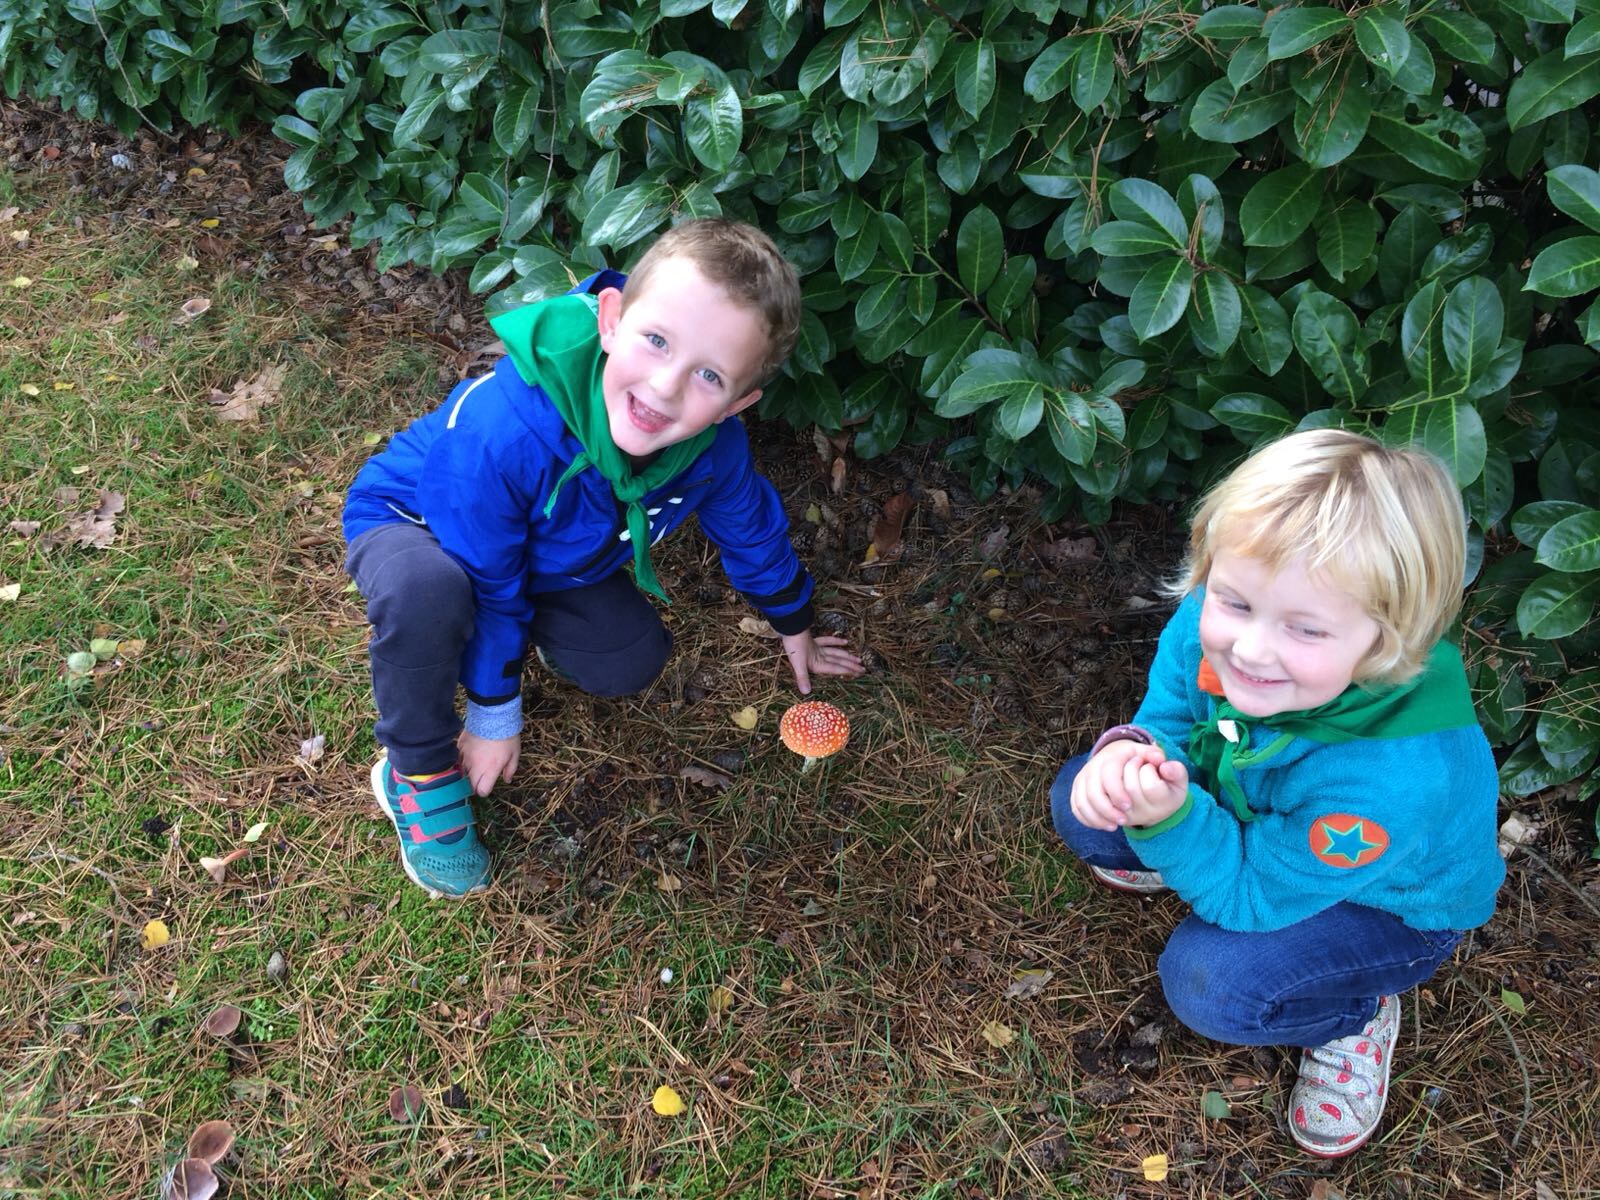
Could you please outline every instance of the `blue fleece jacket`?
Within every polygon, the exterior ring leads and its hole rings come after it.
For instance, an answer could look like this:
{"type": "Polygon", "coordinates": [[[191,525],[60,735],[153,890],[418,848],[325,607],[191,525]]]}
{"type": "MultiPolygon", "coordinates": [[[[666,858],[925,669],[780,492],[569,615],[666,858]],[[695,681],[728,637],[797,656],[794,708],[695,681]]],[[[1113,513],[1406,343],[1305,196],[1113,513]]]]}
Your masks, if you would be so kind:
{"type": "MultiPolygon", "coordinates": [[[[462,657],[461,681],[469,699],[468,728],[485,736],[506,736],[520,729],[520,674],[538,595],[598,582],[633,559],[624,512],[606,479],[592,465],[563,484],[549,516],[542,511],[564,470],[583,451],[541,388],[524,382],[509,358],[502,358],[487,375],[458,385],[440,408],[414,422],[364,465],[350,487],[342,519],[346,542],[383,524],[405,521],[427,526],[471,578],[476,604],[474,631],[462,657]]],[[[775,489],[754,467],[745,428],[736,416],[715,426],[715,440],[681,474],[645,497],[653,545],[693,514],[720,552],[729,581],[783,634],[811,627],[813,582],[792,551],[786,515],[775,489]]],[[[606,270],[584,281],[574,291],[591,292],[623,284],[625,276],[606,270]]]]}
{"type": "Polygon", "coordinates": [[[1191,769],[1191,784],[1185,805],[1157,826],[1126,829],[1131,847],[1206,921],[1232,931],[1264,931],[1283,928],[1344,900],[1387,911],[1417,929],[1467,929],[1489,920],[1505,870],[1496,845],[1497,773],[1488,742],[1477,724],[1409,737],[1367,738],[1330,745],[1273,730],[1271,717],[1249,723],[1233,762],[1249,810],[1238,814],[1197,779],[1186,752],[1194,724],[1212,717],[1216,698],[1199,687],[1201,591],[1186,597],[1160,636],[1147,693],[1131,724],[1108,732],[1101,744],[1120,735],[1153,742],[1191,769]]]}

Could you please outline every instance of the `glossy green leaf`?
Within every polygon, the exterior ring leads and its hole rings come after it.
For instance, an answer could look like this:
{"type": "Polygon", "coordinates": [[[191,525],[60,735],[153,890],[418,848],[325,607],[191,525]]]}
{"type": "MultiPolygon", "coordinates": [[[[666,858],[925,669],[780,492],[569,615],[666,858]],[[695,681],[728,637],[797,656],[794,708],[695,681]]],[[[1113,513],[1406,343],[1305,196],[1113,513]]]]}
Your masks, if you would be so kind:
{"type": "Polygon", "coordinates": [[[1444,310],[1447,294],[1442,285],[1431,281],[1418,290],[1405,307],[1401,327],[1400,345],[1405,368],[1409,376],[1420,384],[1428,397],[1446,394],[1451,366],[1445,351],[1443,332],[1444,310]]]}
{"type": "Polygon", "coordinates": [[[598,200],[586,215],[583,230],[584,241],[590,245],[607,245],[615,249],[622,249],[642,239],[664,225],[671,213],[672,193],[665,185],[651,181],[640,181],[633,184],[613,189],[598,200]]]}
{"type": "Polygon", "coordinates": [[[1006,397],[994,413],[994,425],[1004,436],[1018,442],[1032,432],[1039,424],[1044,412],[1044,392],[1041,384],[1031,381],[1028,385],[1006,397]]]}
{"type": "Polygon", "coordinates": [[[1323,266],[1334,280],[1343,280],[1346,274],[1363,265],[1375,253],[1379,217],[1370,204],[1353,201],[1342,206],[1329,217],[1317,224],[1317,255],[1323,266]]]}
{"type": "Polygon", "coordinates": [[[1263,27],[1268,39],[1268,53],[1272,60],[1294,57],[1351,28],[1351,18],[1342,11],[1316,5],[1284,6],[1271,10],[1263,27]]]}
{"type": "Polygon", "coordinates": [[[1537,543],[1535,561],[1554,570],[1575,574],[1600,570],[1600,511],[1589,509],[1566,516],[1550,528],[1537,543]]]}
{"type": "Polygon", "coordinates": [[[878,122],[864,105],[847,101],[840,105],[838,116],[839,146],[835,156],[841,172],[852,181],[859,181],[871,167],[877,157],[879,140],[878,122]]]}
{"type": "Polygon", "coordinates": [[[1563,165],[1550,171],[1546,178],[1549,198],[1556,208],[1595,231],[1600,232],[1600,173],[1591,168],[1577,165],[1563,165]]]}
{"type": "Polygon", "coordinates": [[[1578,21],[1568,30],[1563,47],[1568,58],[1600,50],[1600,15],[1586,15],[1578,21]]]}
{"type": "Polygon", "coordinates": [[[1218,399],[1211,407],[1212,414],[1231,429],[1247,435],[1251,441],[1280,436],[1294,430],[1295,419],[1280,402],[1256,393],[1232,393],[1218,399]]]}
{"type": "Polygon", "coordinates": [[[1083,396],[1075,393],[1052,393],[1048,396],[1044,417],[1051,442],[1059,454],[1068,462],[1083,466],[1091,460],[1098,440],[1098,431],[1094,416],[1083,396]]]}
{"type": "Polygon", "coordinates": [[[1181,319],[1188,304],[1194,277],[1193,269],[1185,259],[1176,255],[1149,268],[1141,278],[1130,296],[1127,315],[1135,333],[1142,341],[1166,332],[1181,319]]]}
{"type": "Polygon", "coordinates": [[[1191,333],[1207,355],[1218,359],[1227,353],[1239,335],[1242,318],[1242,307],[1238,287],[1221,271],[1201,272],[1195,282],[1189,320],[1191,333]]]}
{"type": "Polygon", "coordinates": [[[1187,245],[1190,231],[1198,224],[1198,249],[1202,258],[1209,260],[1218,253],[1222,243],[1225,226],[1225,205],[1218,189],[1212,179],[1200,174],[1189,174],[1179,188],[1177,198],[1186,231],[1184,241],[1187,245]]]}
{"type": "Polygon", "coordinates": [[[1115,81],[1115,48],[1110,36],[1104,33],[1096,33],[1079,38],[1079,47],[1072,62],[1071,95],[1080,109],[1087,111],[1095,109],[1106,99],[1115,81]]]}
{"type": "Polygon", "coordinates": [[[993,98],[997,80],[997,71],[994,47],[988,40],[981,37],[962,45],[955,58],[955,93],[958,103],[974,119],[981,114],[993,98]]]}
{"type": "Polygon", "coordinates": [[[951,215],[951,205],[948,194],[939,179],[927,170],[925,161],[919,154],[905,172],[902,194],[902,216],[916,246],[925,250],[934,246],[947,228],[951,215]]]}
{"type": "Polygon", "coordinates": [[[1548,296],[1565,297],[1581,295],[1600,287],[1600,236],[1585,235],[1566,239],[1545,248],[1533,261],[1525,288],[1548,296]]]}
{"type": "Polygon", "coordinates": [[[1062,38],[1052,42],[1030,65],[1023,79],[1023,90],[1030,99],[1041,103],[1050,100],[1067,88],[1071,82],[1073,61],[1080,45],[1070,38],[1062,38]]]}
{"type": "Polygon", "coordinates": [[[1463,380],[1470,381],[1483,374],[1499,347],[1504,331],[1504,304],[1498,291],[1490,281],[1479,275],[1459,281],[1451,290],[1443,311],[1443,335],[1444,349],[1451,365],[1463,380]]]}
{"type": "Polygon", "coordinates": [[[1164,232],[1169,240],[1169,248],[1186,246],[1188,233],[1187,224],[1177,203],[1167,191],[1152,181],[1136,178],[1129,178],[1116,181],[1109,190],[1110,205],[1114,214],[1125,221],[1142,222],[1164,232]]]}
{"type": "Polygon", "coordinates": [[[1168,235],[1142,222],[1114,220],[1105,223],[1096,228],[1090,239],[1090,245],[1098,253],[1109,256],[1135,257],[1157,253],[1170,253],[1175,249],[1168,235]]]}
{"type": "Polygon", "coordinates": [[[1406,61],[1410,53],[1410,36],[1401,20],[1380,9],[1367,9],[1355,21],[1355,33],[1358,46],[1367,60],[1391,78],[1406,61]]]}
{"type": "Polygon", "coordinates": [[[873,266],[876,261],[883,227],[877,221],[868,221],[854,237],[839,240],[835,247],[834,264],[841,280],[847,282],[858,278],[873,266]]]}
{"type": "Polygon", "coordinates": [[[1337,399],[1356,400],[1365,392],[1368,381],[1368,368],[1365,353],[1358,344],[1359,325],[1350,309],[1336,298],[1313,289],[1301,296],[1290,325],[1295,345],[1322,385],[1337,399]]]}
{"type": "Polygon", "coordinates": [[[1513,81],[1506,96],[1505,111],[1510,130],[1515,131],[1553,114],[1575,108],[1600,93],[1600,54],[1587,54],[1569,58],[1561,51],[1535,58],[1513,81]]]}
{"type": "Polygon", "coordinates": [[[1004,246],[1001,225],[997,216],[986,206],[980,205],[971,210],[963,219],[957,231],[956,258],[958,275],[963,287],[972,295],[980,294],[988,288],[1000,270],[1004,255],[1004,246]]]}
{"type": "Polygon", "coordinates": [[[1537,546],[1547,531],[1563,520],[1573,515],[1589,511],[1589,506],[1576,501],[1560,500],[1541,500],[1525,505],[1513,514],[1509,523],[1513,534],[1523,545],[1533,548],[1537,546]]]}
{"type": "Polygon", "coordinates": [[[1265,16],[1263,10],[1253,5],[1225,5],[1211,9],[1200,16],[1192,28],[1195,35],[1222,41],[1229,41],[1253,38],[1260,34],[1265,16]]]}
{"type": "MultiPolygon", "coordinates": [[[[743,136],[743,106],[732,83],[723,78],[710,95],[692,97],[685,106],[683,124],[685,139],[696,159],[711,171],[724,171],[737,155],[743,136]]],[[[846,151],[841,147],[840,160],[843,169],[846,151]]],[[[848,136],[841,125],[841,136],[848,136]]]]}
{"type": "Polygon", "coordinates": [[[1420,14],[1420,27],[1433,36],[1443,52],[1460,61],[1480,65],[1487,65],[1492,61],[1496,44],[1496,39],[1493,29],[1483,21],[1467,12],[1437,9],[1420,14]]]}
{"type": "Polygon", "coordinates": [[[1228,79],[1218,79],[1209,84],[1201,91],[1189,113],[1189,128],[1201,139],[1230,144],[1244,142],[1267,131],[1292,112],[1296,103],[1293,91],[1247,88],[1239,92],[1228,79]]]}
{"type": "Polygon", "coordinates": [[[1423,427],[1423,444],[1446,464],[1459,487],[1465,487],[1474,481],[1482,471],[1487,449],[1485,430],[1481,417],[1471,404],[1448,401],[1434,406],[1423,427]]]}
{"type": "Polygon", "coordinates": [[[1240,288],[1241,320],[1239,343],[1247,358],[1266,376],[1276,375],[1282,368],[1293,350],[1293,343],[1288,315],[1277,299],[1262,289],[1247,285],[1240,288]]]}
{"type": "Polygon", "coordinates": [[[1523,636],[1549,640],[1569,636],[1583,627],[1589,620],[1593,612],[1596,595],[1600,590],[1600,576],[1549,572],[1527,587],[1519,600],[1516,611],[1517,626],[1523,636]]]}
{"type": "Polygon", "coordinates": [[[1373,105],[1365,70],[1358,73],[1346,71],[1333,76],[1313,101],[1297,100],[1293,128],[1300,142],[1301,156],[1308,165],[1320,168],[1331,167],[1345,160],[1359,148],[1368,130],[1373,105]]]}
{"type": "Polygon", "coordinates": [[[1278,247],[1293,241],[1310,226],[1320,208],[1323,191],[1323,174],[1309,166],[1297,164],[1269,173],[1253,185],[1241,204],[1239,218],[1245,244],[1249,246],[1278,247]]]}

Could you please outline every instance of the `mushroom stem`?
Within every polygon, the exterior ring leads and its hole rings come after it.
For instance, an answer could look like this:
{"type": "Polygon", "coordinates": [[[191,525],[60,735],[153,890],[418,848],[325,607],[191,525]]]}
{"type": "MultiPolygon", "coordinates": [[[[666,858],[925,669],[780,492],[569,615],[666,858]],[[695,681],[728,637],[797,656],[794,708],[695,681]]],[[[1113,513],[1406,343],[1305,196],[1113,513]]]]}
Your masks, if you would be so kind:
{"type": "Polygon", "coordinates": [[[807,756],[804,759],[801,769],[801,775],[810,772],[822,759],[812,756],[807,756]]]}

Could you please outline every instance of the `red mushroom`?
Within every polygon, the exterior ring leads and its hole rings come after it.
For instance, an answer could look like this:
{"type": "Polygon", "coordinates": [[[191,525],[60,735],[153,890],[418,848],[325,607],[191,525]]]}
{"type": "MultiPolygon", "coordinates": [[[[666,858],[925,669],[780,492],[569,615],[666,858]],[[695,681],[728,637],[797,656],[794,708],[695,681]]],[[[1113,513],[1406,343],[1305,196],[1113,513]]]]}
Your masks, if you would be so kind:
{"type": "Polygon", "coordinates": [[[811,770],[819,760],[835,753],[847,744],[849,736],[849,722],[844,713],[831,704],[817,701],[806,701],[794,705],[785,712],[780,723],[780,735],[784,744],[792,751],[805,757],[802,773],[811,770]]]}

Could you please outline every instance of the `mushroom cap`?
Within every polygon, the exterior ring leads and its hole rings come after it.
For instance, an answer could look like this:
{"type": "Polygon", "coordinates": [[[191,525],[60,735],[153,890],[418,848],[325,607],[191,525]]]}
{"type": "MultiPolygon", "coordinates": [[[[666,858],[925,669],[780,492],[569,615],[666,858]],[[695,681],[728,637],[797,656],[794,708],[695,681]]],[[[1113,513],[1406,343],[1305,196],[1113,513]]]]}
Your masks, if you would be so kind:
{"type": "Polygon", "coordinates": [[[780,721],[780,737],[791,751],[809,758],[819,758],[831,755],[844,747],[849,739],[849,721],[843,712],[831,704],[818,701],[806,701],[794,705],[787,710],[780,721]]]}

